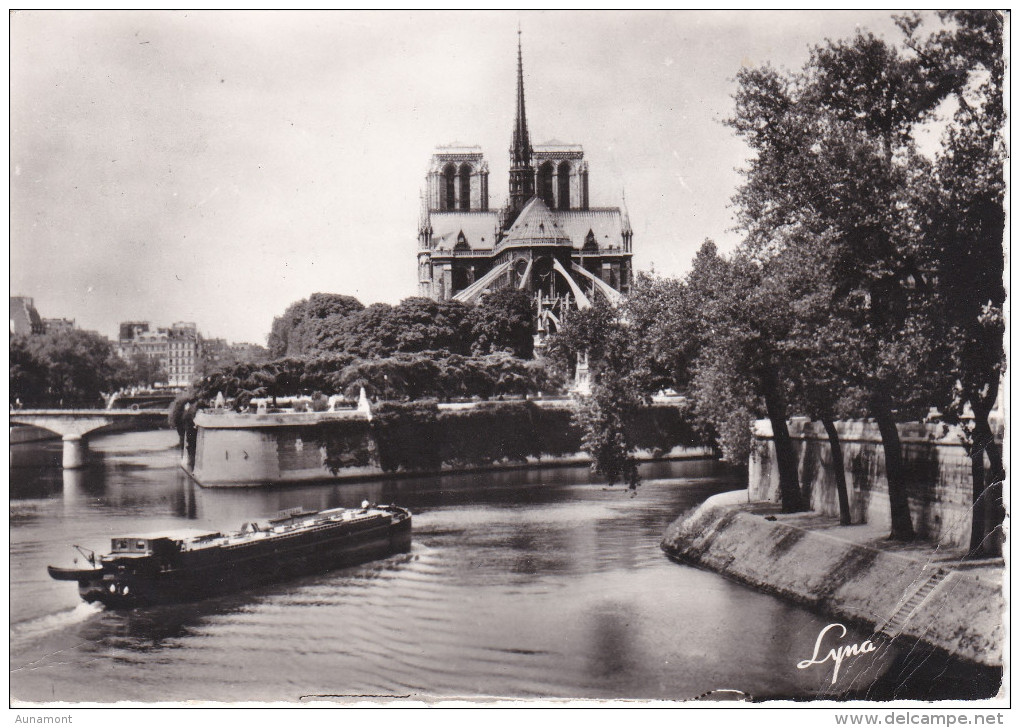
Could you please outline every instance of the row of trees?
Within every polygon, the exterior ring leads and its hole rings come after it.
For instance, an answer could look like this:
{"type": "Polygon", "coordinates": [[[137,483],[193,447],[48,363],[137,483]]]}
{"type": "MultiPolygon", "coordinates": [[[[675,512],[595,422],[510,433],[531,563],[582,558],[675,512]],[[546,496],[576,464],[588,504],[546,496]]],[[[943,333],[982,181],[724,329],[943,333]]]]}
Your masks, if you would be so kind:
{"type": "Polygon", "coordinates": [[[377,358],[360,358],[346,353],[305,359],[289,358],[258,364],[241,364],[223,369],[199,380],[190,396],[209,401],[219,393],[242,401],[249,398],[319,393],[356,399],[363,387],[368,396],[385,400],[450,399],[475,397],[488,398],[506,395],[535,395],[562,387],[562,382],[551,378],[544,366],[535,360],[523,360],[506,352],[470,357],[444,352],[425,352],[377,358]]]}
{"type": "Polygon", "coordinates": [[[590,351],[594,381],[589,418],[603,426],[606,467],[630,469],[626,415],[649,392],[666,385],[688,395],[704,427],[713,429],[726,456],[744,461],[750,445],[749,420],[766,415],[773,427],[784,512],[807,508],[798,484],[797,461],[786,423],[791,414],[805,414],[822,421],[832,444],[842,523],[851,521],[835,418],[873,417],[882,433],[894,540],[913,539],[904,465],[896,422],[923,419],[934,406],[945,421],[965,423],[972,462],[974,512],[972,550],[994,549],[988,535],[1001,521],[1002,458],[988,420],[1005,366],[1003,306],[1004,163],[1002,15],[991,11],[940,12],[939,28],[926,28],[917,14],[898,19],[903,41],[895,45],[867,34],[817,47],[802,71],[784,74],[768,66],[740,70],[732,127],[754,152],[735,202],[745,241],[727,258],[706,241],[684,280],[641,276],[624,311],[595,310],[576,314],[551,343],[554,361],[564,370],[578,350],[590,351]]]}
{"type": "Polygon", "coordinates": [[[72,329],[31,336],[11,336],[10,341],[10,401],[28,405],[47,405],[60,406],[79,405],[94,406],[101,403],[103,394],[113,392],[121,388],[148,384],[166,378],[159,365],[140,353],[126,361],[120,358],[109,340],[96,332],[72,329]]]}
{"type": "Polygon", "coordinates": [[[340,352],[362,358],[388,357],[394,354],[442,350],[464,356],[476,356],[506,350],[520,358],[532,358],[534,319],[532,300],[525,292],[505,290],[491,293],[478,305],[416,297],[406,299],[396,306],[378,303],[366,307],[351,296],[317,293],[288,307],[282,315],[274,319],[268,341],[271,358],[332,356],[340,352]]]}

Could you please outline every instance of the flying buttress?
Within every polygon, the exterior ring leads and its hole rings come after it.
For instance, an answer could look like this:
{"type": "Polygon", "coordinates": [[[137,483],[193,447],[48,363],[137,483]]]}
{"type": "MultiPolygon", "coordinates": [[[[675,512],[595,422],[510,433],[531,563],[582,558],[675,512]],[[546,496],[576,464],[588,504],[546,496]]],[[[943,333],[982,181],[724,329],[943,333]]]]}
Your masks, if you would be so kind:
{"type": "Polygon", "coordinates": [[[596,287],[607,299],[613,306],[617,305],[621,302],[623,297],[621,293],[600,278],[596,276],[576,263],[571,262],[572,269],[577,272],[590,279],[596,287]]]}
{"type": "Polygon", "coordinates": [[[470,302],[475,300],[489,285],[507,272],[511,266],[511,262],[505,262],[498,265],[473,283],[453,296],[453,300],[461,302],[470,302]]]}
{"type": "Polygon", "coordinates": [[[578,308],[583,310],[591,307],[591,302],[580,287],[568,272],[557,259],[553,259],[553,267],[565,280],[576,298],[578,308]]]}

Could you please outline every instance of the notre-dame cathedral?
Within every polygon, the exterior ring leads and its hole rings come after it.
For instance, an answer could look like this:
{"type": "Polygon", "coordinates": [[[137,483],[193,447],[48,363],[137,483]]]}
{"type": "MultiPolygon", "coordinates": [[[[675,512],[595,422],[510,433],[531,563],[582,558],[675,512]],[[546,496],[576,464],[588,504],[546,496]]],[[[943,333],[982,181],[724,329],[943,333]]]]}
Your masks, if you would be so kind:
{"type": "Polygon", "coordinates": [[[526,117],[521,46],[518,40],[516,115],[511,142],[508,203],[501,209],[489,210],[488,166],[479,147],[451,146],[436,148],[429,168],[418,233],[419,294],[437,300],[476,301],[487,292],[512,287],[529,292],[535,300],[539,336],[555,331],[567,309],[589,307],[600,296],[615,304],[629,291],[632,279],[632,231],[625,208],[589,206],[588,166],[581,145],[555,142],[531,146],[526,117]]]}

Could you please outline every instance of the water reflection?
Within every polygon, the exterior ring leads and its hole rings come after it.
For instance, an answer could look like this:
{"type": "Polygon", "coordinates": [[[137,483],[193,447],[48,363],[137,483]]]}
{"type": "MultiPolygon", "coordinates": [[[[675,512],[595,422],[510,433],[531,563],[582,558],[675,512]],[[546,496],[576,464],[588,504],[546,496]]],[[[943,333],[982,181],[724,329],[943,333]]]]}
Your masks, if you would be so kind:
{"type": "Polygon", "coordinates": [[[601,680],[623,674],[632,663],[631,644],[629,640],[630,626],[626,621],[634,617],[627,614],[627,605],[609,600],[596,605],[586,616],[586,624],[588,652],[585,657],[586,670],[592,677],[601,680]]]}

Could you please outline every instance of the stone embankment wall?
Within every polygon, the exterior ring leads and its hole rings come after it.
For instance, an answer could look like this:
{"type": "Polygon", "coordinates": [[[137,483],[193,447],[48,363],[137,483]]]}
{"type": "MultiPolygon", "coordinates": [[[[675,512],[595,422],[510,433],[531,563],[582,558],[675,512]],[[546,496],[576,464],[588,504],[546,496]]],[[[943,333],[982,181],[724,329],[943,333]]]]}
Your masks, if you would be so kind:
{"type": "MultiPolygon", "coordinates": [[[[749,512],[747,490],[713,496],[693,512],[675,521],[666,532],[662,549],[678,559],[695,563],[767,592],[872,629],[884,624],[913,595],[938,567],[936,563],[847,541],[824,533],[766,520],[761,514],[749,512]]],[[[1002,665],[1004,603],[1000,569],[961,569],[948,572],[902,624],[900,635],[915,639],[969,662],[993,667],[1002,665]]]]}
{"type": "MultiPolygon", "coordinates": [[[[190,466],[191,475],[201,484],[207,486],[243,486],[300,482],[328,477],[329,473],[325,468],[322,440],[324,432],[351,439],[352,449],[369,447],[368,421],[359,413],[351,411],[323,414],[313,413],[260,414],[200,413],[194,418],[197,429],[194,459],[190,466]]],[[[369,475],[376,471],[367,461],[362,467],[351,467],[350,475],[369,475]]]]}
{"type": "MultiPolygon", "coordinates": [[[[589,458],[580,452],[580,435],[571,423],[571,406],[542,404],[530,410],[492,402],[490,408],[467,405],[440,406],[439,416],[427,427],[414,429],[414,424],[381,429],[359,411],[309,413],[239,414],[226,411],[197,413],[194,451],[184,464],[196,481],[207,487],[251,486],[378,477],[403,474],[518,467],[537,464],[586,464],[589,458]]],[[[639,457],[712,457],[712,450],[690,441],[690,431],[674,406],[656,405],[646,411],[642,429],[647,440],[656,444],[639,453],[639,457]]]]}
{"type": "MultiPolygon", "coordinates": [[[[967,546],[970,538],[972,492],[971,462],[963,443],[961,428],[936,424],[909,423],[899,425],[913,523],[918,536],[950,546],[967,546]]],[[[878,428],[873,421],[836,422],[842,447],[853,523],[869,523],[886,527],[890,525],[889,506],[884,453],[878,428]]],[[[838,517],[839,513],[829,442],[821,423],[795,418],[788,424],[798,456],[798,467],[802,491],[809,499],[812,511],[838,517]]],[[[779,477],[770,423],[763,419],[755,423],[755,442],[749,467],[749,493],[751,500],[779,502],[779,477]]]]}

